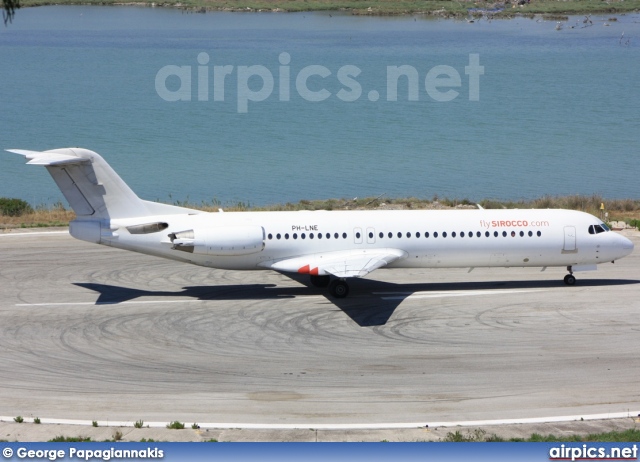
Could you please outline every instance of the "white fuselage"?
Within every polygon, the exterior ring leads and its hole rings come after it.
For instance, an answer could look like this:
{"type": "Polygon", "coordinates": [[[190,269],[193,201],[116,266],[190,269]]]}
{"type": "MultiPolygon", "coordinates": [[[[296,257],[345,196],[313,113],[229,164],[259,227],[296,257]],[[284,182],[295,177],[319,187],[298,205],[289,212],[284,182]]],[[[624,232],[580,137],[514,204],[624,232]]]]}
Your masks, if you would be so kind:
{"type": "MultiPolygon", "coordinates": [[[[615,260],[631,253],[633,245],[629,240],[613,232],[589,233],[589,227],[603,223],[592,215],[575,211],[548,209],[512,210],[479,210],[422,211],[327,211],[202,213],[190,215],[173,215],[123,219],[102,222],[99,243],[119,248],[214,268],[244,270],[268,269],[273,262],[298,257],[302,258],[342,251],[389,249],[402,251],[404,257],[394,261],[387,267],[505,267],[588,266],[615,260]],[[169,235],[192,229],[197,234],[230,227],[234,229],[263,229],[263,242],[261,247],[240,255],[229,255],[195,250],[189,253],[175,249],[169,235]],[[126,228],[151,222],[166,222],[167,229],[147,234],[131,234],[126,228]]],[[[79,223],[70,230],[75,237],[96,242],[96,238],[86,239],[78,229],[83,225],[79,223]]]]}

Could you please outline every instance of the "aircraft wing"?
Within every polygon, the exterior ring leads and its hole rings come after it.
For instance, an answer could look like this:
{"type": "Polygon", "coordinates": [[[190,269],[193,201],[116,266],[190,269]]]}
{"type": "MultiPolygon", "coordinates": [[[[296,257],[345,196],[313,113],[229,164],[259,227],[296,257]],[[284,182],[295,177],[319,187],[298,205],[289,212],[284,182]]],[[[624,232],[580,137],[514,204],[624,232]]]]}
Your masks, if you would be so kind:
{"type": "Polygon", "coordinates": [[[262,263],[261,265],[278,271],[317,275],[332,275],[339,278],[356,277],[362,277],[379,268],[387,265],[397,260],[408,256],[407,252],[397,249],[383,248],[381,249],[339,251],[315,254],[262,263]]]}

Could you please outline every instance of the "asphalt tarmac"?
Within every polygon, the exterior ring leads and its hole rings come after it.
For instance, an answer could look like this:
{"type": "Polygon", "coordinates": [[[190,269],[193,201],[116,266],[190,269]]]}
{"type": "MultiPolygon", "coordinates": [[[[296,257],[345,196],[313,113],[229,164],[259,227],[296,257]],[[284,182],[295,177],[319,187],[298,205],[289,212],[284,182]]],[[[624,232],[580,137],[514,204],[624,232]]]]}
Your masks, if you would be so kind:
{"type": "Polygon", "coordinates": [[[636,248],[633,254],[613,264],[602,264],[596,272],[576,273],[578,281],[572,288],[563,284],[564,269],[458,269],[378,270],[364,280],[352,281],[349,298],[337,301],[323,291],[271,271],[242,272],[211,270],[76,241],[64,233],[23,233],[0,234],[0,415],[82,420],[223,423],[235,425],[254,424],[311,428],[343,424],[415,424],[625,413],[635,416],[640,412],[640,232],[628,233],[636,248]]]}

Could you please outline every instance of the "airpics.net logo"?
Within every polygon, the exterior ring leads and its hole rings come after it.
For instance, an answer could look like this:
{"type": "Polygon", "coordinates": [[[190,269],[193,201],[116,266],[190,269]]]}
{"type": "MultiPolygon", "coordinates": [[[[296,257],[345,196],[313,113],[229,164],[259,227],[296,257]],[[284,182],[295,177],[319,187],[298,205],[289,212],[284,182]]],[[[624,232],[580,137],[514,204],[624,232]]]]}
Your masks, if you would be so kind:
{"type": "MultiPolygon", "coordinates": [[[[209,53],[202,52],[197,55],[197,65],[166,65],[157,72],[155,78],[155,88],[159,97],[168,102],[210,101],[223,102],[235,97],[238,113],[247,113],[251,105],[265,101],[271,98],[281,102],[291,101],[293,91],[303,100],[312,103],[319,103],[333,98],[346,103],[357,101],[364,97],[371,102],[378,102],[382,96],[377,89],[364,90],[359,78],[363,71],[356,65],[343,65],[334,72],[324,65],[310,65],[297,69],[292,64],[292,58],[288,52],[279,53],[276,75],[265,65],[211,65],[209,53]],[[337,83],[340,89],[332,93],[328,88],[335,88],[337,83]]],[[[480,77],[486,72],[481,64],[479,54],[469,54],[468,62],[462,73],[450,65],[436,65],[421,74],[413,65],[392,65],[386,67],[385,101],[394,102],[399,100],[414,101],[429,99],[438,102],[449,102],[459,97],[463,86],[468,87],[468,101],[480,101],[480,77]]]]}

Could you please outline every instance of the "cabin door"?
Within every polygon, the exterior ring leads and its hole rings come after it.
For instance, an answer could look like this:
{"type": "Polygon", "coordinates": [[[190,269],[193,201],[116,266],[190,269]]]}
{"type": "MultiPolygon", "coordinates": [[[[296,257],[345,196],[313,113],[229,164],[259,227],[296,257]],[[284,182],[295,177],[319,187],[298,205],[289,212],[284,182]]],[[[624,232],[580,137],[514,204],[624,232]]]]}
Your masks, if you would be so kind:
{"type": "Polygon", "coordinates": [[[574,226],[564,226],[564,244],[563,251],[571,252],[576,250],[576,230],[574,226]]]}

